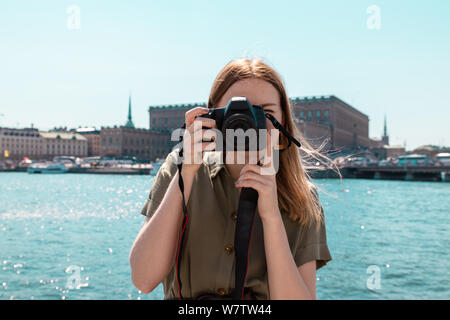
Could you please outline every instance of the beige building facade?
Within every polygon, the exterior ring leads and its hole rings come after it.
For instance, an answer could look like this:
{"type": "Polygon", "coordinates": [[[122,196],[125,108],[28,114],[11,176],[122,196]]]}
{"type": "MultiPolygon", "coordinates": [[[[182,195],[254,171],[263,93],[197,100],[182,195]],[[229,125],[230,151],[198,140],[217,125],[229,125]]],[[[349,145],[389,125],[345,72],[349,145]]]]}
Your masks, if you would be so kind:
{"type": "Polygon", "coordinates": [[[88,143],[86,138],[81,135],[77,133],[71,132],[39,132],[43,140],[44,152],[44,158],[51,159],[56,156],[65,156],[86,157],[88,153],[88,143]]]}
{"type": "Polygon", "coordinates": [[[24,157],[33,158],[42,158],[45,153],[45,147],[44,142],[38,130],[34,128],[25,128],[21,129],[15,128],[4,128],[0,128],[0,159],[22,160],[24,157]]]}
{"type": "Polygon", "coordinates": [[[34,160],[50,160],[55,156],[75,156],[82,157],[87,155],[87,140],[79,134],[68,132],[42,132],[35,128],[0,128],[0,159],[22,160],[25,157],[34,160]]]}

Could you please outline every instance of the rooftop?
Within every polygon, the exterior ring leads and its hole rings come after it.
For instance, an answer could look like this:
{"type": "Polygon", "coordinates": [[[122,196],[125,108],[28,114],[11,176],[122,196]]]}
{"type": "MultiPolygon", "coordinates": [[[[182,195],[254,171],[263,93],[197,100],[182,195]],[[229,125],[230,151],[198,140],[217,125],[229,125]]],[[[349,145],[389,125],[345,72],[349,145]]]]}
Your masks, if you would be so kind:
{"type": "Polygon", "coordinates": [[[153,128],[149,129],[145,128],[138,128],[134,127],[132,128],[125,126],[119,126],[115,125],[110,127],[108,126],[102,126],[101,129],[104,130],[122,130],[133,131],[146,132],[165,133],[170,133],[170,130],[165,128],[153,128]]]}
{"type": "Polygon", "coordinates": [[[83,135],[77,133],[59,132],[39,132],[39,133],[43,138],[52,139],[61,139],[72,140],[70,139],[79,140],[86,140],[86,138],[82,136],[83,135]]]}
{"type": "Polygon", "coordinates": [[[179,104],[161,105],[149,106],[149,111],[155,109],[188,109],[193,108],[198,106],[205,107],[206,107],[206,103],[204,102],[200,103],[191,103],[187,104],[183,103],[184,104],[179,104]]]}
{"type": "MultiPolygon", "coordinates": [[[[357,109],[353,107],[347,103],[333,95],[320,95],[318,96],[314,96],[294,97],[290,98],[291,103],[311,102],[315,102],[328,101],[333,100],[341,103],[361,114],[368,117],[368,116],[357,109]]],[[[160,105],[149,106],[148,111],[162,109],[168,110],[175,109],[188,109],[193,108],[199,106],[206,107],[206,103],[202,102],[202,103],[176,104],[160,105]]]]}
{"type": "Polygon", "coordinates": [[[94,127],[91,127],[87,128],[77,128],[75,131],[78,133],[82,133],[80,134],[87,133],[99,133],[99,130],[94,127]]]}
{"type": "Polygon", "coordinates": [[[368,119],[368,116],[362,112],[334,95],[325,95],[321,96],[314,96],[296,97],[290,98],[291,102],[296,103],[296,102],[300,103],[305,102],[321,102],[333,100],[340,103],[353,110],[367,117],[368,119]]]}

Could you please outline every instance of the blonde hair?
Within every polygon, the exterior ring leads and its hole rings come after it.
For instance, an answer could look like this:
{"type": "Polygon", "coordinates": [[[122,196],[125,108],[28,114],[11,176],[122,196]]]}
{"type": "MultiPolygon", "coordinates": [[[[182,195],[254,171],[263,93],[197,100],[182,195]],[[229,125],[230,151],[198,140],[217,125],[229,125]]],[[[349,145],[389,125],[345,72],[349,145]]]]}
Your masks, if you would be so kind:
{"type": "MultiPolygon", "coordinates": [[[[310,180],[309,169],[313,168],[318,169],[317,162],[321,164],[321,168],[331,168],[341,177],[339,170],[328,157],[320,152],[326,144],[326,140],[316,149],[307,142],[295,124],[292,117],[290,101],[287,95],[285,87],[279,74],[271,67],[258,58],[251,59],[241,58],[229,62],[219,73],[216,77],[211,89],[208,101],[208,108],[218,107],[219,102],[229,88],[236,82],[244,79],[255,78],[263,80],[271,84],[278,92],[284,121],[283,125],[290,134],[301,142],[302,146],[299,153],[298,147],[294,143],[280,153],[279,168],[276,176],[278,195],[278,202],[280,211],[286,211],[291,219],[305,225],[310,225],[316,222],[318,227],[323,217],[323,210],[317,192],[316,187],[310,180]]],[[[288,142],[285,136],[280,134],[280,142],[281,146],[287,146],[288,142]]]]}

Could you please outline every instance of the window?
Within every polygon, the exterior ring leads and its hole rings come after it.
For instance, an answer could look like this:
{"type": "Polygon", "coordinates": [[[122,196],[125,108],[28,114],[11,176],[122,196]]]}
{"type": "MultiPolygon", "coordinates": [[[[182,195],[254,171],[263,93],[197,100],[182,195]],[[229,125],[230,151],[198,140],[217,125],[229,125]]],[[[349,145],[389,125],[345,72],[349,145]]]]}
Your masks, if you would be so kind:
{"type": "Polygon", "coordinates": [[[327,110],[324,111],[324,115],[327,119],[329,115],[329,111],[327,110]]]}
{"type": "Polygon", "coordinates": [[[305,112],[301,111],[300,112],[299,118],[302,120],[304,119],[304,113],[305,112]]]}
{"type": "Polygon", "coordinates": [[[321,113],[320,110],[317,110],[316,113],[316,117],[319,118],[320,118],[321,113]]]}
{"type": "Polygon", "coordinates": [[[307,118],[309,120],[313,119],[312,118],[312,111],[308,111],[307,118]]]}

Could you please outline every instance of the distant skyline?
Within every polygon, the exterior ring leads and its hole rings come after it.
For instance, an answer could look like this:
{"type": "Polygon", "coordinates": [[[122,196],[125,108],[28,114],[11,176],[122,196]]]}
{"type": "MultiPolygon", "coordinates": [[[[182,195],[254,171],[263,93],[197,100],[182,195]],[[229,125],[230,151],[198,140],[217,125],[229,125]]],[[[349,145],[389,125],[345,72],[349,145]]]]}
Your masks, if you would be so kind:
{"type": "Polygon", "coordinates": [[[122,2],[74,0],[51,0],[42,2],[30,1],[0,2],[0,126],[17,127],[33,126],[45,131],[54,127],[103,126],[123,125],[127,122],[129,95],[131,90],[133,123],[137,127],[148,128],[148,106],[156,105],[206,102],[215,76],[226,63],[238,57],[260,57],[274,67],[282,76],[290,97],[334,95],[369,116],[369,137],[379,139],[383,133],[385,114],[391,145],[403,145],[406,140],[407,150],[426,144],[450,146],[448,130],[450,115],[450,100],[446,98],[450,87],[450,1],[381,1],[347,0],[345,4],[335,1],[231,1],[225,2],[200,0],[192,1],[137,1],[122,2]]]}

